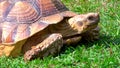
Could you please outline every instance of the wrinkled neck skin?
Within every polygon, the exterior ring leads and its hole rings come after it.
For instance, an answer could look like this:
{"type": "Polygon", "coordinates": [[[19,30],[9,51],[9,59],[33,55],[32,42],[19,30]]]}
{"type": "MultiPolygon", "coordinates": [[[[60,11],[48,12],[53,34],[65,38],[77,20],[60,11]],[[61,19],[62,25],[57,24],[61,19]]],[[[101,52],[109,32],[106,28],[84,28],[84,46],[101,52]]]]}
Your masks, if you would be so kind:
{"type": "Polygon", "coordinates": [[[79,35],[78,31],[73,29],[68,22],[68,19],[70,18],[66,18],[57,24],[50,26],[49,29],[50,33],[58,33],[62,34],[63,38],[67,38],[75,36],[78,36],[79,35]]]}

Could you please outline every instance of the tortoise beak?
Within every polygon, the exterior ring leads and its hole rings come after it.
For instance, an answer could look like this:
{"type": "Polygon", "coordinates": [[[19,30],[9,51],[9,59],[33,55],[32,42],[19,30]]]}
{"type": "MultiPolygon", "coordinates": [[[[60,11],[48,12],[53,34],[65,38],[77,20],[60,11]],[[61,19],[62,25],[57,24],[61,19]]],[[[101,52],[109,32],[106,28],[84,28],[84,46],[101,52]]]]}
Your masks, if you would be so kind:
{"type": "Polygon", "coordinates": [[[90,26],[97,25],[99,23],[100,19],[99,13],[88,13],[87,18],[87,19],[89,22],[89,26],[92,25],[90,26]]]}

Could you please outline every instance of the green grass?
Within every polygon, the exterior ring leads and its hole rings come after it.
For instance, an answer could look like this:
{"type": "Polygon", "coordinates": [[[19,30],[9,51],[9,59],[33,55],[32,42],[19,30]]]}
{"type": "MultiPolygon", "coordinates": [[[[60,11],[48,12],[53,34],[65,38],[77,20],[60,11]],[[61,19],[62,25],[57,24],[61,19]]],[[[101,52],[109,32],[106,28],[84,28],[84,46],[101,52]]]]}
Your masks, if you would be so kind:
{"type": "Polygon", "coordinates": [[[51,56],[47,57],[46,57],[42,60],[38,59],[31,61],[27,63],[26,64],[23,60],[23,56],[16,58],[1,57],[0,60],[0,68],[120,68],[120,1],[118,0],[62,0],[67,6],[70,10],[80,14],[84,13],[93,12],[99,12],[100,14],[101,19],[100,22],[101,31],[100,32],[100,40],[97,41],[93,43],[90,42],[85,44],[83,43],[78,44],[78,46],[76,47],[65,47],[65,50],[61,52],[58,56],[54,57],[51,56]]]}

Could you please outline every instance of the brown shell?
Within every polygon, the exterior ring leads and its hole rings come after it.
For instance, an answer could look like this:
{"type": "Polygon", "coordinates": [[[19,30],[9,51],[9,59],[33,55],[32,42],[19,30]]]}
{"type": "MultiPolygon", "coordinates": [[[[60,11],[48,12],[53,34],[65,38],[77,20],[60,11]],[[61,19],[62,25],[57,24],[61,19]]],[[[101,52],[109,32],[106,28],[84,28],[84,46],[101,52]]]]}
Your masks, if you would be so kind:
{"type": "Polygon", "coordinates": [[[11,43],[16,42],[29,37],[36,33],[37,32],[45,28],[50,24],[54,24],[60,22],[65,17],[71,17],[77,14],[74,13],[69,11],[63,4],[60,0],[0,0],[0,40],[1,38],[0,43],[11,43]]]}

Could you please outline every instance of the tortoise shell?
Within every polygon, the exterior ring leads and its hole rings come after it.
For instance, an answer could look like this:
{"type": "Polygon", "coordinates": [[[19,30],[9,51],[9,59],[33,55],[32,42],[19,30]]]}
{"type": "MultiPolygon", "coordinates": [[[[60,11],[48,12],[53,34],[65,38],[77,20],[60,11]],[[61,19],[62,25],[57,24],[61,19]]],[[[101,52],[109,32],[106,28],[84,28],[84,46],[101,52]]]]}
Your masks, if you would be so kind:
{"type": "Polygon", "coordinates": [[[50,24],[54,24],[59,22],[65,18],[63,17],[71,17],[76,15],[76,14],[68,10],[63,3],[62,4],[60,0],[0,0],[0,43],[14,43],[22,40],[27,38],[31,36],[39,31],[43,30],[45,28],[50,24]]]}

